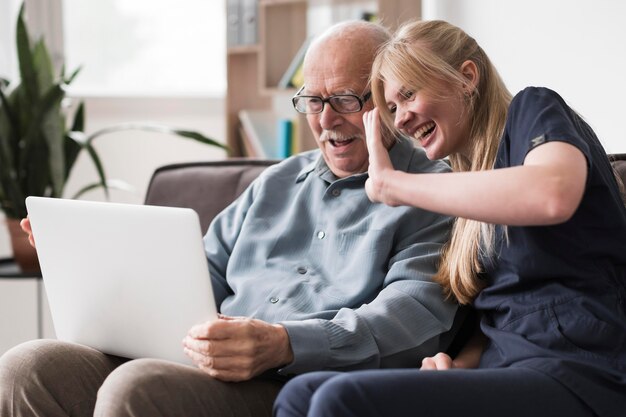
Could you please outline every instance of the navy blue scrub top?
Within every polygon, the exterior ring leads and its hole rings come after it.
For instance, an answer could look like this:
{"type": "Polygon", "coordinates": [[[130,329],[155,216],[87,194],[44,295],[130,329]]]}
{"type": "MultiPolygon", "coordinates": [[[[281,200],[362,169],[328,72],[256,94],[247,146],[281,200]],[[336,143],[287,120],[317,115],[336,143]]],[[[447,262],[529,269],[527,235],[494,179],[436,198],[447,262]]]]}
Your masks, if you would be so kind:
{"type": "Polygon", "coordinates": [[[626,212],[612,169],[605,152],[591,128],[553,91],[543,88],[527,88],[515,96],[510,105],[506,125],[496,159],[495,169],[522,165],[528,152],[535,147],[551,141],[567,142],[580,150],[587,158],[588,170],[586,186],[581,204],[571,219],[559,225],[520,227],[496,227],[495,256],[483,260],[485,288],[475,300],[475,307],[482,312],[481,329],[490,340],[481,360],[481,368],[519,366],[533,368],[556,379],[572,391],[598,415],[604,417],[626,417],[626,212]]]}

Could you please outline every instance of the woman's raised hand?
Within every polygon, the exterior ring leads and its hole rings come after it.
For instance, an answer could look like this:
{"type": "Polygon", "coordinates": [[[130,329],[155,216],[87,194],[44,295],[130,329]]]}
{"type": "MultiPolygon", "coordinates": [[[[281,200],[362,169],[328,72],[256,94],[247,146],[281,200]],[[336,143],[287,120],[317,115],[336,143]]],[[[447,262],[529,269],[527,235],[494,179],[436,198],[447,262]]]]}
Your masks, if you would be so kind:
{"type": "Polygon", "coordinates": [[[393,201],[385,194],[386,190],[385,181],[388,174],[394,170],[393,166],[389,157],[388,151],[383,144],[380,120],[378,109],[374,108],[373,110],[364,113],[363,119],[369,156],[369,166],[368,170],[369,178],[366,182],[365,187],[367,195],[372,202],[377,202],[394,205],[393,201]]]}

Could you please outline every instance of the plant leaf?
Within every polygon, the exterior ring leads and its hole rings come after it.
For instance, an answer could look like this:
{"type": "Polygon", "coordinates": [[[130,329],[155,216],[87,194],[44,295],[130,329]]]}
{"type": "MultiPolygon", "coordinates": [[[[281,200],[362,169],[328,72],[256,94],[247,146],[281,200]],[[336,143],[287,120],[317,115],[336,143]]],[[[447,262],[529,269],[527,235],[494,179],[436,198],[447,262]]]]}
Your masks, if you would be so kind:
{"type": "MultiPolygon", "coordinates": [[[[18,185],[17,176],[15,169],[13,150],[12,146],[14,131],[11,126],[8,115],[6,111],[6,106],[0,106],[0,107],[0,201],[0,205],[9,217],[16,218],[20,216],[19,208],[14,207],[19,204],[19,202],[23,200],[23,196],[18,185]]],[[[3,100],[8,105],[6,98],[3,100]]]]}
{"type": "Polygon", "coordinates": [[[65,135],[64,147],[66,163],[65,164],[65,180],[67,180],[82,147],[79,143],[70,136],[73,134],[81,134],[84,130],[84,102],[81,101],[74,115],[74,120],[71,127],[70,132],[65,135]]]}
{"type": "Polygon", "coordinates": [[[86,140],[90,143],[98,137],[103,135],[120,131],[130,130],[151,131],[175,135],[187,138],[209,145],[215,146],[223,149],[228,150],[227,146],[213,139],[207,137],[198,132],[171,128],[167,126],[154,124],[130,123],[126,123],[101,129],[87,136],[86,140]]]}
{"type": "Polygon", "coordinates": [[[195,140],[202,143],[219,147],[227,151],[230,149],[227,146],[213,139],[207,137],[197,132],[193,131],[184,130],[172,129],[172,133],[177,135],[195,140]]]}
{"type": "Polygon", "coordinates": [[[16,29],[17,49],[20,72],[21,79],[26,91],[26,95],[29,102],[32,105],[38,101],[39,97],[39,89],[36,69],[30,47],[30,41],[28,31],[23,18],[24,10],[24,3],[20,9],[16,29]]]}
{"type": "Polygon", "coordinates": [[[57,197],[61,197],[65,183],[66,175],[65,144],[64,119],[60,110],[61,103],[59,99],[44,115],[41,127],[41,133],[44,137],[46,141],[48,149],[48,165],[52,187],[52,196],[57,197]]]}
{"type": "Polygon", "coordinates": [[[73,122],[71,127],[71,131],[75,131],[84,132],[85,124],[85,108],[84,101],[81,101],[78,106],[75,113],[73,122]]]}
{"type": "Polygon", "coordinates": [[[3,90],[0,88],[0,109],[6,114],[7,118],[12,130],[15,129],[15,126],[18,122],[13,112],[10,104],[3,90]]]}
{"type": "MultiPolygon", "coordinates": [[[[58,170],[57,166],[54,168],[49,165],[50,162],[49,153],[57,151],[49,149],[45,135],[42,134],[41,128],[44,118],[48,111],[56,105],[59,105],[65,93],[58,84],[56,84],[46,92],[38,105],[31,110],[33,114],[23,139],[23,148],[20,155],[17,167],[17,171],[22,182],[23,192],[28,195],[50,195],[47,189],[52,181],[58,181],[58,179],[50,180],[48,170],[58,170]]],[[[56,186],[53,186],[52,195],[56,192],[56,186]]],[[[53,163],[58,164],[57,160],[53,163]]]]}
{"type": "Polygon", "coordinates": [[[37,71],[36,73],[38,82],[39,91],[47,91],[52,85],[54,81],[54,71],[51,58],[43,39],[39,39],[35,44],[33,51],[33,64],[37,71]]]}
{"type": "MultiPolygon", "coordinates": [[[[106,187],[109,189],[116,189],[124,191],[133,192],[135,191],[134,187],[124,181],[112,179],[106,181],[106,187]]],[[[73,199],[77,199],[87,192],[96,189],[104,187],[101,182],[96,182],[87,185],[82,188],[71,197],[73,199]]]]}
{"type": "Polygon", "coordinates": [[[0,163],[3,166],[8,168],[7,171],[11,171],[14,170],[13,148],[11,146],[13,135],[19,134],[19,129],[18,125],[19,121],[15,116],[13,112],[10,104],[3,91],[0,88],[0,163]]]}
{"type": "Polygon", "coordinates": [[[71,84],[75,78],[79,73],[82,69],[82,68],[80,65],[78,68],[71,73],[69,77],[62,76],[63,82],[67,85],[71,84]]]}
{"type": "Polygon", "coordinates": [[[104,190],[107,200],[109,197],[107,181],[104,169],[99,157],[96,151],[91,144],[87,139],[86,135],[83,132],[73,131],[68,133],[68,137],[78,144],[81,148],[86,150],[96,168],[100,180],[99,184],[104,190]]]}
{"type": "Polygon", "coordinates": [[[97,153],[93,147],[87,141],[84,146],[92,160],[95,166],[102,185],[107,199],[109,198],[108,186],[107,185],[106,177],[103,166],[97,153]]]}

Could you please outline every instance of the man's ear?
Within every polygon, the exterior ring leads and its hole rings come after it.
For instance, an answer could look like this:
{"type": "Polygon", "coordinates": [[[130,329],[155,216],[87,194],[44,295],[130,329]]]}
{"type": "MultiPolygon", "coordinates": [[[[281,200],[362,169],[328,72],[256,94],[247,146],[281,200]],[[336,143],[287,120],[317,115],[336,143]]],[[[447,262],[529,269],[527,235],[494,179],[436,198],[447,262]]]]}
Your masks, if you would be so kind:
{"type": "Polygon", "coordinates": [[[480,75],[477,67],[475,63],[470,60],[465,60],[461,66],[460,71],[464,77],[467,81],[464,87],[465,93],[471,96],[476,89],[477,89],[480,75]]]}

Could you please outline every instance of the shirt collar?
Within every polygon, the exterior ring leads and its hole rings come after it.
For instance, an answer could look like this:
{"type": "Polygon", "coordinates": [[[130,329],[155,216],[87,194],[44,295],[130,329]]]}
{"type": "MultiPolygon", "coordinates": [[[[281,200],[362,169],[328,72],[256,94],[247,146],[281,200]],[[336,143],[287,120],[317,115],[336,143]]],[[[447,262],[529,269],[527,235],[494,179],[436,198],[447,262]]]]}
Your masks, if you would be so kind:
{"type": "Polygon", "coordinates": [[[413,157],[415,145],[413,143],[410,139],[403,136],[397,136],[393,145],[389,152],[390,159],[395,170],[407,171],[409,170],[411,161],[413,157]]]}

